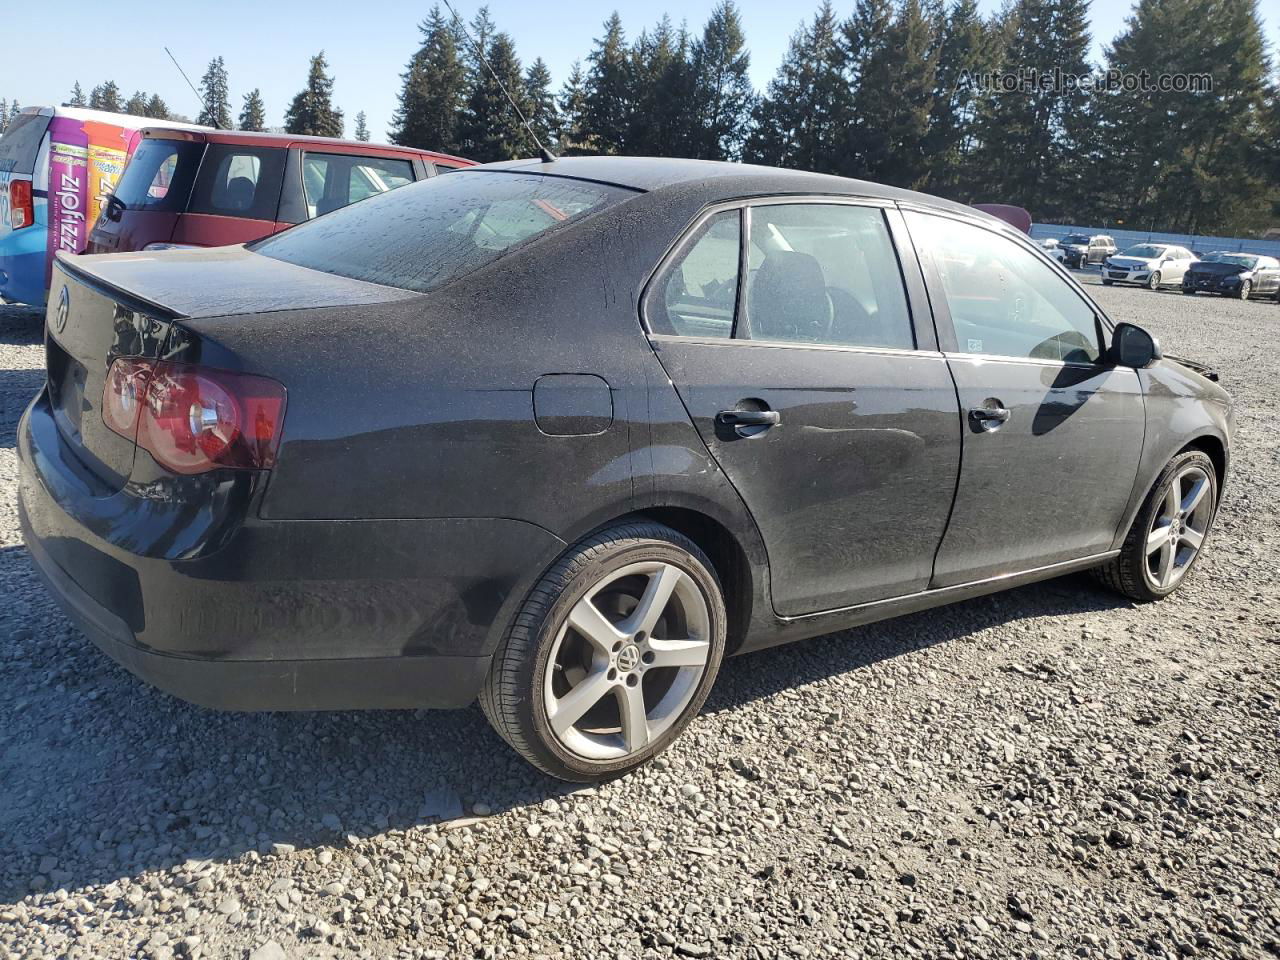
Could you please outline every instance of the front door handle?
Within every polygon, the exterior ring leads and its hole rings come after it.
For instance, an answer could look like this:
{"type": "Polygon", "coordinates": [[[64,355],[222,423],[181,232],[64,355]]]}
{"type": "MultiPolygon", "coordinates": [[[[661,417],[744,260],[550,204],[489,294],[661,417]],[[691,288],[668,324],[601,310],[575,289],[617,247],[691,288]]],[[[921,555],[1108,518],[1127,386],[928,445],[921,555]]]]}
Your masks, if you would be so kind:
{"type": "Polygon", "coordinates": [[[732,429],[737,436],[747,438],[758,435],[781,422],[780,414],[773,410],[753,410],[731,409],[720,411],[715,417],[717,424],[732,429]]]}
{"type": "Polygon", "coordinates": [[[1011,418],[1011,411],[1003,406],[997,401],[988,401],[986,406],[969,409],[969,420],[978,429],[984,431],[991,431],[997,429],[1011,418]]]}

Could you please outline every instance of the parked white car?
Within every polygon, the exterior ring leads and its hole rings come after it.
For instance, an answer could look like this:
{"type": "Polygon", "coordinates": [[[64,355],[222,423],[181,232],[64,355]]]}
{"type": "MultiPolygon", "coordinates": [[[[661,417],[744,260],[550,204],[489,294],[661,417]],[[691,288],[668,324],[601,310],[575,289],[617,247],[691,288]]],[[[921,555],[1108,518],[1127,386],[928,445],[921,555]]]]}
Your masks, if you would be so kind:
{"type": "Polygon", "coordinates": [[[1152,290],[1168,284],[1181,285],[1183,277],[1196,258],[1188,249],[1175,245],[1155,243],[1143,243],[1130,247],[1105,261],[1102,270],[1102,284],[1122,283],[1140,285],[1152,290]]]}
{"type": "Polygon", "coordinates": [[[1055,238],[1047,238],[1041,243],[1042,248],[1046,254],[1062,264],[1065,259],[1065,253],[1055,238]]]}

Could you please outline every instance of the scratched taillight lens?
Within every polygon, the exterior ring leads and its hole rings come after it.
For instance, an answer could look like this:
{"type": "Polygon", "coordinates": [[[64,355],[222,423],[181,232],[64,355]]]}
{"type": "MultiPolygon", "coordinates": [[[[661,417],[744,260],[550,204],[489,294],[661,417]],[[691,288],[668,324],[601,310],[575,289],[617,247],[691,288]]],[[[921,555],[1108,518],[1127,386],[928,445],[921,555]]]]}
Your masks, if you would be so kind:
{"type": "Polygon", "coordinates": [[[285,413],[285,387],[269,378],[187,364],[123,359],[113,363],[104,392],[103,421],[116,432],[132,438],[164,468],[179,474],[196,474],[219,468],[266,470],[274,465],[285,413]]]}

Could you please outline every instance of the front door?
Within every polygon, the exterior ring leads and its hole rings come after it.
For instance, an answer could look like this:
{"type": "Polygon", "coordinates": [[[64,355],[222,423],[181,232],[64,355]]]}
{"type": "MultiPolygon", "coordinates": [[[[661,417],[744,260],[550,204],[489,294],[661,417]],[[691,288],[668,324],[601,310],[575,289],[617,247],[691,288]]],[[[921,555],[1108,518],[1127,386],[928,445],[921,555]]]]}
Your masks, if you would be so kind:
{"type": "Polygon", "coordinates": [[[1007,574],[1102,553],[1111,548],[1135,482],[1145,429],[1144,401],[1137,371],[1103,362],[1103,325],[1089,301],[1030,249],[986,227],[932,214],[908,213],[907,220],[927,273],[940,336],[954,378],[964,419],[963,465],[950,524],[936,559],[933,586],[940,587],[1007,574]]]}
{"type": "Polygon", "coordinates": [[[714,214],[692,232],[651,286],[645,307],[655,349],[706,444],[753,514],[768,549],[774,609],[786,617],[908,594],[926,588],[950,508],[959,465],[960,433],[955,393],[945,361],[930,338],[919,350],[889,223],[899,214],[875,206],[796,202],[755,204],[714,214]]]}

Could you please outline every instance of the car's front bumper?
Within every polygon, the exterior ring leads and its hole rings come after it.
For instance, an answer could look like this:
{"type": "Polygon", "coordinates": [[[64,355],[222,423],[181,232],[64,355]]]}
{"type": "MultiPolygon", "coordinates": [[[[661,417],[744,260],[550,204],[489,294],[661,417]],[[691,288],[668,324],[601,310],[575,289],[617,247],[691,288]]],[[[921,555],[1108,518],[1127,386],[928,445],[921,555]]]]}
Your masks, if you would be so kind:
{"type": "Polygon", "coordinates": [[[157,525],[162,507],[143,498],[126,506],[77,493],[63,463],[70,456],[39,398],[25,413],[18,428],[20,526],[36,568],[73,621],[102,649],[144,680],[195,703],[226,709],[313,709],[458,707],[473,701],[488,670],[493,649],[534,581],[565,545],[542,528],[512,520],[454,518],[377,521],[261,521],[250,516],[211,554],[196,557],[139,555],[128,523],[150,510],[157,525]]]}
{"type": "Polygon", "coordinates": [[[1190,277],[1184,278],[1182,286],[1184,290],[1200,293],[1211,293],[1232,296],[1239,296],[1241,287],[1241,280],[1234,276],[1229,278],[1207,277],[1190,277]]]}
{"type": "Polygon", "coordinates": [[[1101,275],[1106,279],[1116,283],[1148,284],[1152,271],[1148,269],[1127,269],[1115,268],[1104,264],[1101,275]]]}

